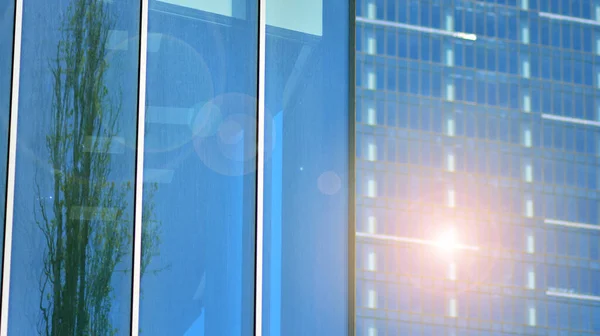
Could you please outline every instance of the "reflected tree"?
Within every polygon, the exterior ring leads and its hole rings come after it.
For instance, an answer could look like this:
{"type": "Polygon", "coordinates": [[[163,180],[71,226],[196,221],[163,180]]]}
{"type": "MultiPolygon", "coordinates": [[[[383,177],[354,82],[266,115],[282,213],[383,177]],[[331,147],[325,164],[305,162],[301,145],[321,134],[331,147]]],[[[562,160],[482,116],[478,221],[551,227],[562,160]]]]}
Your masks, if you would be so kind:
{"type": "MultiPolygon", "coordinates": [[[[40,285],[39,315],[38,332],[42,335],[113,335],[120,331],[111,324],[111,311],[114,300],[112,281],[116,272],[124,271],[130,273],[130,269],[123,270],[124,265],[131,265],[126,259],[132,252],[132,205],[127,201],[132,198],[133,182],[117,180],[119,164],[111,153],[120,127],[121,97],[113,87],[111,93],[106,85],[108,68],[107,53],[109,33],[114,23],[105,0],[73,0],[64,17],[61,40],[58,44],[56,58],[51,61],[53,93],[50,121],[47,125],[46,145],[52,170],[51,185],[43,187],[37,184],[38,206],[36,221],[45,238],[45,250],[40,285]],[[40,197],[46,188],[51,188],[51,198],[40,197]]],[[[145,190],[142,273],[146,272],[150,259],[158,254],[160,224],[154,217],[152,199],[157,186],[152,185],[145,190]]]]}

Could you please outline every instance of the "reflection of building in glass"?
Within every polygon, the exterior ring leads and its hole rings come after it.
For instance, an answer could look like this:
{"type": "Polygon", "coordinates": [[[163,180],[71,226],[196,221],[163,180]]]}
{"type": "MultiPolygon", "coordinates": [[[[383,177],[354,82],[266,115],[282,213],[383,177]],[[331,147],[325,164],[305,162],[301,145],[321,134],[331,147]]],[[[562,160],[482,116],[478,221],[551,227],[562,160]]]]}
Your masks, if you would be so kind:
{"type": "Polygon", "coordinates": [[[600,150],[600,57],[600,1],[550,1],[527,0],[479,1],[358,0],[357,5],[356,67],[357,83],[357,333],[363,335],[546,335],[561,331],[585,335],[600,334],[600,212],[599,208],[600,150]],[[445,232],[455,232],[450,239],[445,232]]]}
{"type": "Polygon", "coordinates": [[[348,1],[294,0],[253,1],[247,0],[126,0],[122,1],[76,0],[53,2],[38,0],[0,1],[0,108],[0,205],[0,227],[3,255],[0,335],[248,335],[334,335],[347,333],[350,307],[349,251],[348,219],[351,215],[348,182],[353,176],[349,150],[353,88],[350,75],[353,22],[348,1]]]}

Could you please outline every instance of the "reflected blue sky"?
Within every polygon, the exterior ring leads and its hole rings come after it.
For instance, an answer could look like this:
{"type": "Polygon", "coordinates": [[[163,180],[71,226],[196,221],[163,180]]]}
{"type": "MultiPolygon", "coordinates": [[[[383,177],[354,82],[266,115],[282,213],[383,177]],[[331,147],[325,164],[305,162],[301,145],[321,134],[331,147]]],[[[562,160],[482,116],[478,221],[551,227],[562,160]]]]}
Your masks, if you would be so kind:
{"type": "MultiPolygon", "coordinates": [[[[13,44],[14,6],[14,1],[5,1],[0,4],[0,99],[0,159],[0,176],[6,176],[6,167],[8,139],[8,124],[10,109],[12,60],[13,56],[12,48],[13,44]]],[[[4,190],[6,186],[6,180],[0,177],[0,190],[4,190]]],[[[0,204],[4,204],[5,193],[0,193],[0,204]]],[[[4,209],[0,209],[0,218],[4,221],[4,209]]],[[[3,241],[0,246],[3,249],[3,241]]]]}
{"type": "Polygon", "coordinates": [[[256,102],[257,33],[256,4],[250,1],[235,1],[229,9],[209,2],[151,1],[149,19],[144,184],[145,200],[154,200],[144,210],[144,232],[156,231],[157,241],[146,240],[144,255],[150,261],[142,279],[142,290],[140,325],[142,335],[184,334],[189,335],[238,335],[250,333],[253,329],[254,291],[254,266],[256,102]]]}
{"type": "Polygon", "coordinates": [[[340,335],[348,333],[348,279],[348,169],[349,141],[348,132],[350,120],[348,82],[348,59],[349,38],[348,3],[343,1],[310,1],[303,3],[304,11],[294,12],[293,8],[267,10],[266,71],[266,128],[272,136],[266,147],[272,151],[265,165],[265,241],[263,327],[265,335],[340,335]],[[293,21],[287,26],[277,23],[290,18],[293,12],[298,17],[298,22],[307,22],[303,27],[293,27],[293,21]]]}

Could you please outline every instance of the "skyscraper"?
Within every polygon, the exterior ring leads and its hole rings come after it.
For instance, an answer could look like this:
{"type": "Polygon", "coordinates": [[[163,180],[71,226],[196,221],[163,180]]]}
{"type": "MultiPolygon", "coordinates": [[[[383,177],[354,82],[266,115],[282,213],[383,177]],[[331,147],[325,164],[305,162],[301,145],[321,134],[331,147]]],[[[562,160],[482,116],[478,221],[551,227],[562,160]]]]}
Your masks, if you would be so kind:
{"type": "Polygon", "coordinates": [[[357,335],[596,335],[600,333],[600,224],[599,219],[600,134],[600,1],[591,0],[493,0],[489,1],[443,0],[358,0],[356,11],[356,66],[357,246],[356,263],[357,335]]]}

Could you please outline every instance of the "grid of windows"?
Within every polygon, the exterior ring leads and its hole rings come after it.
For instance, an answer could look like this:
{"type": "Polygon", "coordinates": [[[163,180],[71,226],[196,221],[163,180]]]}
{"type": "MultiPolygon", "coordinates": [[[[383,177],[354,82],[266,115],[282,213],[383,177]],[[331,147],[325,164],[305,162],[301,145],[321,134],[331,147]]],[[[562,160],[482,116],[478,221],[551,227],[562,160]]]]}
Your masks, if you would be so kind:
{"type": "Polygon", "coordinates": [[[600,332],[600,274],[600,213],[598,209],[600,168],[600,2],[593,0],[515,0],[473,1],[361,0],[357,2],[356,48],[357,266],[357,331],[362,335],[545,335],[566,332],[589,336],[600,332]],[[451,253],[444,253],[443,232],[450,226],[457,235],[451,253]]]}

